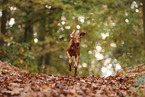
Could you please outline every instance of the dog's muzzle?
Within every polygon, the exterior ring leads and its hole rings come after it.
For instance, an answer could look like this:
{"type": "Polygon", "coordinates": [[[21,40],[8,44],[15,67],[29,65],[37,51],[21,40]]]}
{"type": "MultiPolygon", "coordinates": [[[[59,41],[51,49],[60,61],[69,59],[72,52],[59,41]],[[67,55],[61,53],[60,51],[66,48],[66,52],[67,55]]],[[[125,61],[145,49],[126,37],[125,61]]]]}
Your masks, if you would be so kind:
{"type": "Polygon", "coordinates": [[[76,48],[79,48],[80,44],[81,43],[76,43],[76,48]]]}

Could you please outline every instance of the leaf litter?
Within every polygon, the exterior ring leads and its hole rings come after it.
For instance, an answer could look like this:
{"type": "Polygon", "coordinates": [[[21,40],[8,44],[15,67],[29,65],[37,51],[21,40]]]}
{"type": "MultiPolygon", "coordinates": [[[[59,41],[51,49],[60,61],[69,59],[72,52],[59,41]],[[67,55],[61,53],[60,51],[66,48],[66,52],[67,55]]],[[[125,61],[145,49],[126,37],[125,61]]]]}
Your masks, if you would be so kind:
{"type": "Polygon", "coordinates": [[[42,74],[33,74],[29,73],[21,68],[15,67],[9,63],[0,61],[0,97],[51,97],[97,97],[101,96],[106,97],[124,97],[128,96],[135,97],[144,97],[145,95],[143,91],[145,91],[145,89],[144,76],[141,75],[145,75],[145,68],[144,64],[140,65],[139,64],[136,68],[123,70],[118,72],[116,72],[116,75],[107,77],[98,77],[93,75],[91,76],[84,76],[86,75],[80,76],[75,76],[77,77],[62,75],[58,76],[42,74]],[[144,80],[141,83],[140,80],[144,80]]]}

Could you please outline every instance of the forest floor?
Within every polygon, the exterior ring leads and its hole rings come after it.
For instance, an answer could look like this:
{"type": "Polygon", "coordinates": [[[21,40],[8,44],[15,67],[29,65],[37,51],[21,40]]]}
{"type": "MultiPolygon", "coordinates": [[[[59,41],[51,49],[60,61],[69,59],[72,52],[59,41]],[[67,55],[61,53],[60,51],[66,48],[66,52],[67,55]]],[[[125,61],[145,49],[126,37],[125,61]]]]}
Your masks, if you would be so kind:
{"type": "Polygon", "coordinates": [[[21,68],[15,67],[9,63],[0,61],[0,97],[100,97],[125,97],[145,97],[145,68],[144,64],[137,65],[132,69],[127,69],[124,71],[117,72],[115,76],[103,77],[98,77],[93,75],[91,76],[75,76],[77,77],[70,76],[66,76],[64,75],[58,76],[42,74],[33,74],[29,73],[21,68]]]}

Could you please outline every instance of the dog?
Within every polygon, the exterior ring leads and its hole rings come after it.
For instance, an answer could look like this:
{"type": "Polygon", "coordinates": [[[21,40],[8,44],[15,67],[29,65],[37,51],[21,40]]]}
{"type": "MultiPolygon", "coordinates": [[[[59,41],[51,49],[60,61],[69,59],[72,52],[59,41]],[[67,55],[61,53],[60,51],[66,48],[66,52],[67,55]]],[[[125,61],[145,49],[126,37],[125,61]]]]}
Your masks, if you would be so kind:
{"type": "Polygon", "coordinates": [[[81,38],[84,37],[85,33],[86,35],[86,31],[81,32],[79,35],[75,35],[75,30],[74,28],[71,34],[70,33],[71,40],[69,42],[68,47],[66,51],[67,56],[68,56],[69,70],[70,72],[71,70],[71,66],[72,62],[71,57],[74,56],[75,56],[75,65],[74,63],[75,72],[74,76],[78,75],[77,74],[77,67],[79,60],[80,52],[80,48],[81,38]]]}

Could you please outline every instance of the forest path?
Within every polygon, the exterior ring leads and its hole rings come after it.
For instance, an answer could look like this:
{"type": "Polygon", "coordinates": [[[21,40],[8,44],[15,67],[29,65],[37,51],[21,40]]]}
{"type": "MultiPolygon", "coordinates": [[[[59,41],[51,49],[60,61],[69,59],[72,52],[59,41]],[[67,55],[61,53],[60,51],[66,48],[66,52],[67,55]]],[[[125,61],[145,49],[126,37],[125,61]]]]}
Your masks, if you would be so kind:
{"type": "Polygon", "coordinates": [[[114,76],[110,76],[105,78],[103,77],[98,77],[93,75],[91,76],[77,76],[75,77],[62,75],[60,76],[49,75],[43,74],[36,74],[26,73],[28,72],[17,67],[15,67],[9,63],[3,62],[0,61],[0,97],[14,96],[17,97],[37,97],[35,96],[44,97],[66,97],[64,96],[71,97],[78,97],[82,96],[95,97],[101,96],[106,97],[110,96],[113,97],[133,96],[138,97],[144,97],[145,95],[144,90],[145,92],[145,67],[142,63],[142,65],[137,65],[139,66],[134,69],[129,69],[125,71],[122,71],[118,73],[114,76]]]}

